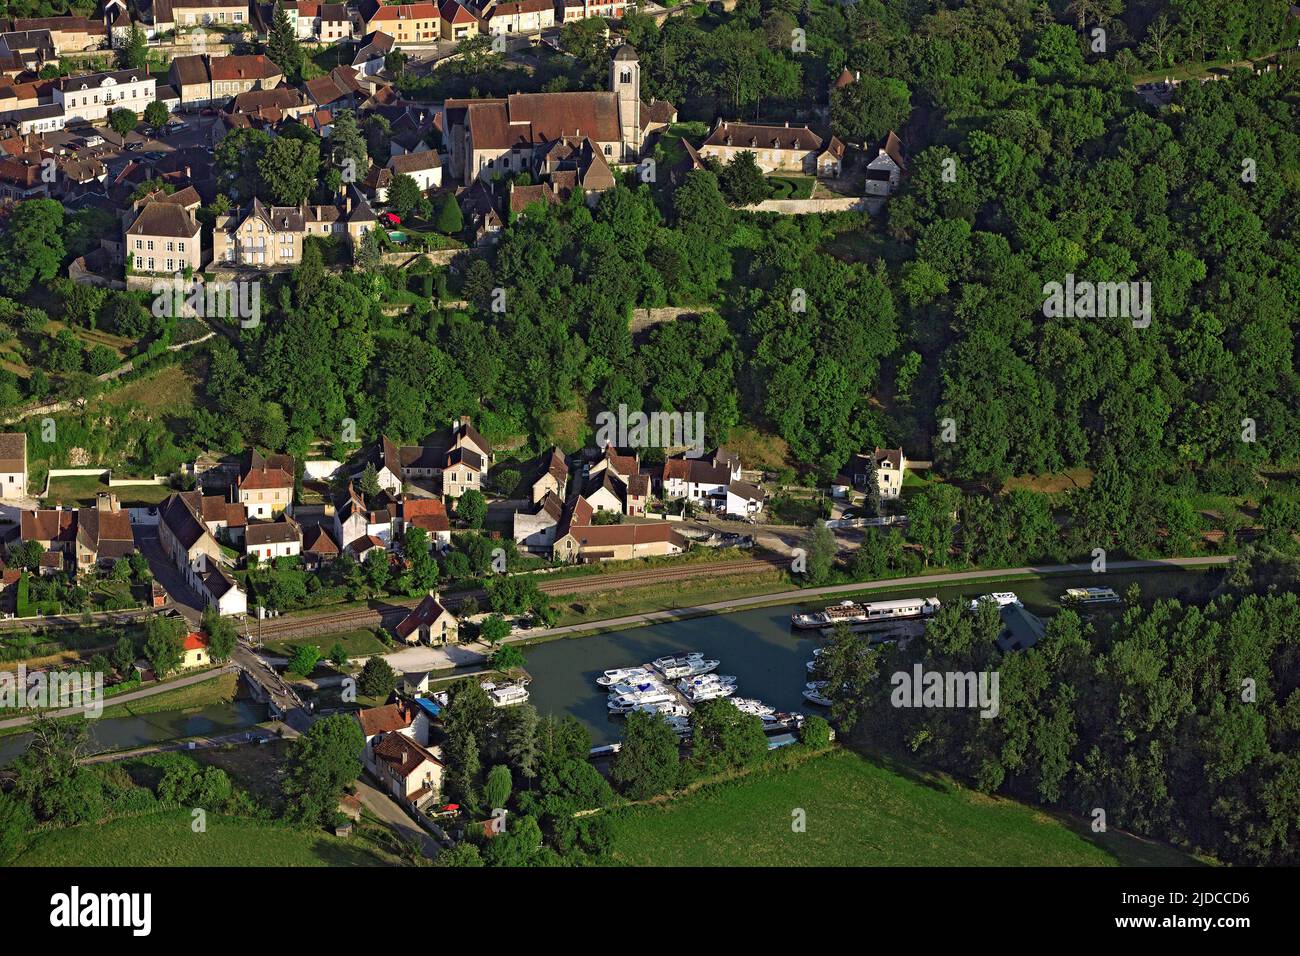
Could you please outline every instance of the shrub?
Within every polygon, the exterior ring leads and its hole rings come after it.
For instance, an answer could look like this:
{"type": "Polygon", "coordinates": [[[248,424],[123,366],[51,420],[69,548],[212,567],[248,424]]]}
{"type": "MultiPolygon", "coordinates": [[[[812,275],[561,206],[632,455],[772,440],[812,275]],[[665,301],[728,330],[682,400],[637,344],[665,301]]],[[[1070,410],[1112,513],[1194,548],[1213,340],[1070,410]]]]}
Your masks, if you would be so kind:
{"type": "Polygon", "coordinates": [[[813,715],[807,718],[800,730],[800,740],[802,744],[813,749],[823,749],[829,746],[831,742],[831,729],[829,724],[823,717],[813,715]]]}

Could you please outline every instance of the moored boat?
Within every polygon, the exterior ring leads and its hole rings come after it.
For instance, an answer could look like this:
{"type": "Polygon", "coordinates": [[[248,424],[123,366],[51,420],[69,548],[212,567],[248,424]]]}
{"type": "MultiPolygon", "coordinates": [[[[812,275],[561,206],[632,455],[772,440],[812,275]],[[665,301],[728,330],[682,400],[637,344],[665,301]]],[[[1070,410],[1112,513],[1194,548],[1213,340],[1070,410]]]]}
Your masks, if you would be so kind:
{"type": "Polygon", "coordinates": [[[896,620],[905,620],[932,616],[941,606],[938,597],[923,598],[909,598],[893,600],[859,603],[846,600],[816,612],[795,613],[790,620],[795,629],[822,629],[840,624],[857,625],[896,620]]]}
{"type": "Polygon", "coordinates": [[[1023,605],[1018,596],[1013,592],[995,592],[989,594],[983,595],[971,601],[969,606],[973,610],[977,610],[981,602],[988,601],[994,602],[998,608],[1011,605],[1023,605]]]}
{"type": "Polygon", "coordinates": [[[604,671],[602,675],[596,678],[596,683],[601,686],[613,686],[617,684],[651,675],[651,669],[646,665],[639,665],[635,667],[616,668],[604,671]]]}
{"type": "Polygon", "coordinates": [[[1121,603],[1122,597],[1112,588],[1094,587],[1068,588],[1061,598],[1061,603],[1082,606],[1117,603],[1121,603]]]}

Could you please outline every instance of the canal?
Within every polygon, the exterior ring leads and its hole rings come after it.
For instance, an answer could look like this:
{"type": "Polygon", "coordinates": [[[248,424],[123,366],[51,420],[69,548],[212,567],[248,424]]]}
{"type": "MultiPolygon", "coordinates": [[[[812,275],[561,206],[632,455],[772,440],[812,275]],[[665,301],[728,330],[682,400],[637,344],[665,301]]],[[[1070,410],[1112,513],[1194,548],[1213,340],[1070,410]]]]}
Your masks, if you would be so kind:
{"type": "MultiPolygon", "coordinates": [[[[800,696],[808,676],[804,665],[822,640],[817,631],[793,631],[789,624],[791,613],[832,603],[824,599],[816,602],[769,607],[634,628],[600,635],[561,639],[523,648],[531,676],[530,701],[541,714],[572,714],[590,730],[595,744],[612,743],[621,737],[622,719],[607,714],[606,691],[594,682],[605,669],[647,663],[658,657],[694,650],[721,662],[718,673],[737,677],[738,696],[757,698],[781,710],[819,712],[800,696]]],[[[1137,582],[1146,601],[1164,596],[1202,603],[1221,578],[1221,570],[1170,570],[1098,575],[1059,576],[1021,581],[879,591],[857,596],[858,600],[882,600],[909,595],[935,595],[946,602],[994,591],[1015,591],[1029,610],[1046,620],[1059,610],[1058,596],[1068,587],[1109,586],[1121,593],[1137,582]]],[[[88,721],[93,752],[130,749],[191,736],[231,733],[267,720],[266,706],[243,699],[190,711],[171,711],[88,721]]],[[[30,734],[0,737],[0,767],[8,764],[26,749],[30,734]]]]}
{"type": "MultiPolygon", "coordinates": [[[[737,677],[737,696],[757,698],[779,710],[820,712],[801,698],[807,675],[805,665],[822,639],[817,631],[793,631],[789,617],[796,611],[825,606],[828,600],[805,604],[776,606],[634,628],[600,635],[562,639],[523,648],[532,681],[529,700],[542,715],[572,714],[588,728],[597,746],[620,739],[623,719],[607,714],[606,691],[594,682],[605,669],[641,664],[663,656],[694,650],[722,663],[716,672],[737,677]]],[[[1059,597],[1067,587],[1108,586],[1123,594],[1132,583],[1139,583],[1144,600],[1173,596],[1185,601],[1203,602],[1222,577],[1222,571],[1167,571],[1059,576],[1021,581],[874,592],[857,600],[883,600],[915,594],[937,595],[944,602],[994,591],[1014,591],[1030,611],[1046,621],[1060,609],[1059,597]]]]}
{"type": "MultiPolygon", "coordinates": [[[[90,753],[131,749],[186,737],[226,734],[254,725],[267,719],[267,706],[248,700],[237,700],[188,711],[168,711],[130,716],[86,720],[91,744],[90,753]]],[[[31,735],[24,733],[0,737],[0,766],[8,765],[27,749],[31,735]]],[[[110,697],[106,705],[113,706],[110,697]]]]}

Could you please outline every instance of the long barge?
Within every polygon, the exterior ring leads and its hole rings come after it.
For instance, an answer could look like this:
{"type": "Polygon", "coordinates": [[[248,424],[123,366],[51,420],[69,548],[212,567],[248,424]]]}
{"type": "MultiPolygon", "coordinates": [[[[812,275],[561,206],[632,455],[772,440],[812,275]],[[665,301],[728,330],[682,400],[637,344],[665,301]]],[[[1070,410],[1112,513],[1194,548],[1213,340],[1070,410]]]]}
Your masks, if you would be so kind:
{"type": "Polygon", "coordinates": [[[923,598],[908,598],[895,600],[859,603],[852,601],[844,601],[819,611],[796,613],[791,616],[792,627],[801,630],[822,629],[841,624],[856,625],[916,619],[932,616],[940,607],[940,600],[934,596],[923,598]]]}

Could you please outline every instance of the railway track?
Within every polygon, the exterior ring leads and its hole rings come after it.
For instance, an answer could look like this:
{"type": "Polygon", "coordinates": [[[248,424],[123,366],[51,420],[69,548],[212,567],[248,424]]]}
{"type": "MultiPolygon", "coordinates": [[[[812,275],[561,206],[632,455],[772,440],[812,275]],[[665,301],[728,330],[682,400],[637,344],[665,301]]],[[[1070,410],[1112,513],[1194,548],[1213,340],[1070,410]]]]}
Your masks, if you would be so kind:
{"type": "MultiPolygon", "coordinates": [[[[539,590],[548,595],[580,594],[704,578],[744,576],[776,570],[780,565],[765,560],[739,559],[738,560],[575,577],[539,583],[539,590]]],[[[307,616],[285,617],[246,622],[245,633],[263,640],[339,631],[351,628],[376,627],[398,620],[419,603],[419,599],[394,599],[382,608],[367,607],[307,616]]],[[[458,604],[471,596],[480,601],[486,595],[480,590],[459,595],[453,601],[458,604]]]]}

